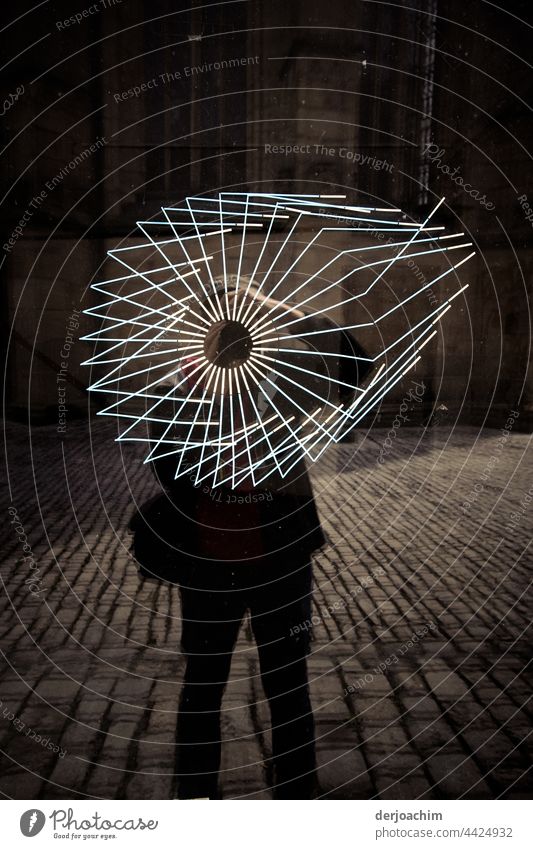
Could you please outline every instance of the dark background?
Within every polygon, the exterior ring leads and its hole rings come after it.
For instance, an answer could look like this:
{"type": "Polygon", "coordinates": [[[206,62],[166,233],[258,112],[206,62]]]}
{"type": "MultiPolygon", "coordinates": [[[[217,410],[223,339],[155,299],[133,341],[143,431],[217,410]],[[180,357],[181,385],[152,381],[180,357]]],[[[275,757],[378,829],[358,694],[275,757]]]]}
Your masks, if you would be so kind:
{"type": "MultiPolygon", "coordinates": [[[[93,303],[88,284],[105,276],[105,252],[133,233],[136,219],[153,217],[162,203],[174,204],[189,194],[212,193],[220,189],[346,192],[350,201],[399,206],[418,221],[443,194],[447,198],[436,222],[467,233],[478,253],[461,279],[471,284],[460,309],[452,310],[438,344],[426,352],[422,376],[431,389],[424,406],[442,402],[461,423],[501,427],[510,409],[520,409],[519,429],[532,430],[531,382],[527,382],[530,348],[529,286],[532,230],[518,199],[529,191],[531,129],[530,16],[528,3],[446,2],[361,2],[304,0],[210,4],[105,0],[105,4],[63,3],[17,6],[4,29],[4,97],[24,86],[24,91],[2,117],[2,244],[29,208],[32,214],[11,252],[3,252],[2,341],[9,349],[6,384],[8,415],[37,422],[55,419],[55,383],[68,315],[93,303]],[[463,177],[487,204],[468,196],[423,151],[440,149],[440,162],[463,177]],[[106,143],[65,174],[50,192],[45,185],[102,136],[106,143]],[[380,170],[353,162],[338,152],[343,148],[387,162],[380,170]],[[264,145],[310,145],[310,153],[270,154],[264,145]],[[121,93],[155,79],[157,83],[132,98],[121,93]],[[217,69],[204,66],[235,59],[247,62],[217,69]],[[87,13],[79,23],[61,23],[84,9],[87,13]],[[29,204],[43,189],[47,194],[37,209],[29,204]],[[315,154],[315,144],[333,149],[333,155],[315,154]],[[185,69],[200,66],[205,70],[188,75],[185,69]]],[[[77,364],[90,354],[88,343],[78,342],[68,367],[70,414],[86,409],[86,376],[77,364]]],[[[397,408],[396,396],[387,398],[381,412],[397,408]]],[[[81,331],[95,330],[87,319],[81,331]]]]}
{"type": "MultiPolygon", "coordinates": [[[[532,260],[531,110],[531,3],[447,0],[393,2],[337,0],[243,0],[214,4],[98,0],[6,5],[2,29],[1,310],[0,344],[6,349],[4,441],[8,484],[1,572],[0,795],[22,799],[174,798],[176,712],[185,662],[179,648],[181,609],[175,588],[139,579],[128,528],[135,507],[159,491],[141,445],[116,445],[116,422],[92,417],[99,399],[87,401],[89,344],[76,337],[97,330],[96,320],[84,316],[68,353],[66,426],[58,426],[58,374],[70,316],[102,300],[89,285],[117,274],[105,252],[135,242],[135,220],[157,218],[159,207],[224,189],[345,194],[350,203],[401,207],[408,219],[419,221],[445,196],[435,222],[475,243],[476,257],[460,269],[459,282],[471,284],[446,315],[419,363],[345,445],[333,446],[311,470],[318,510],[331,543],[314,558],[314,639],[308,667],[316,720],[321,798],[356,799],[531,798],[531,579],[532,499],[530,450],[532,423],[530,280],[532,260]],[[389,429],[416,379],[428,387],[422,403],[413,403],[406,422],[389,429]],[[310,153],[276,154],[267,145],[309,145],[310,153]],[[454,171],[472,186],[473,198],[452,181],[454,171]],[[363,155],[387,163],[380,169],[361,162],[363,155]],[[423,639],[408,648],[416,629],[425,629],[423,639]],[[146,87],[138,96],[127,96],[133,86],[146,87]]],[[[243,624],[223,705],[223,798],[270,798],[269,720],[250,626],[243,624]]],[[[395,267],[378,307],[420,282],[405,262],[395,267]]],[[[420,260],[420,273],[431,280],[442,268],[441,261],[420,260]]]]}

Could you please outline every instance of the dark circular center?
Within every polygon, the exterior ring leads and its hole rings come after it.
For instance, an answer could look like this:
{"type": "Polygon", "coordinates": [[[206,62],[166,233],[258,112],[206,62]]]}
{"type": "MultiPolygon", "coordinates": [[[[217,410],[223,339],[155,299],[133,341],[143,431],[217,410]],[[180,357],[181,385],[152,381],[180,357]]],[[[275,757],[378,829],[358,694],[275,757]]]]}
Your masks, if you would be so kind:
{"type": "Polygon", "coordinates": [[[207,359],[216,366],[227,368],[232,368],[240,365],[248,360],[253,346],[252,338],[246,327],[241,322],[230,320],[224,320],[212,325],[207,332],[204,343],[204,352],[207,359]]]}

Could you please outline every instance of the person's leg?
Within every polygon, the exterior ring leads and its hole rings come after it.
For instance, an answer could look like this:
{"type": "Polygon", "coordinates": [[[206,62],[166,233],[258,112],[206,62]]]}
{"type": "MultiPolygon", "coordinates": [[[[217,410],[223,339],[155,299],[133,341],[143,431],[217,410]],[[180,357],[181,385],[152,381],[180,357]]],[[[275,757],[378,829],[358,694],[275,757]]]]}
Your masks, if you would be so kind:
{"type": "Polygon", "coordinates": [[[244,611],[242,595],[238,592],[210,592],[187,588],[181,588],[183,626],[182,637],[182,648],[187,657],[187,662],[179,708],[177,731],[178,750],[177,754],[178,798],[216,797],[221,750],[220,713],[222,697],[229,673],[232,653],[244,611]]]}
{"type": "Polygon", "coordinates": [[[311,564],[306,564],[291,575],[283,575],[266,588],[258,589],[254,594],[252,605],[252,625],[258,646],[263,686],[270,705],[272,724],[272,745],[275,779],[275,797],[281,799],[312,798],[316,789],[314,726],[308,686],[306,656],[309,650],[309,631],[305,624],[310,622],[312,577],[311,564]]]}

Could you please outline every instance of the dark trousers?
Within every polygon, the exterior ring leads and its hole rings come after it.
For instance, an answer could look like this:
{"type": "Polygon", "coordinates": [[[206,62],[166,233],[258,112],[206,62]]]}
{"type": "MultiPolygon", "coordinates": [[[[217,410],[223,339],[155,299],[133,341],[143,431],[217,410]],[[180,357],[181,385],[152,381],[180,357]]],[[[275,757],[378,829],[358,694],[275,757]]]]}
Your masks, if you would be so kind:
{"type": "Polygon", "coordinates": [[[179,798],[216,797],[221,753],[220,711],[223,694],[229,674],[232,654],[244,614],[250,609],[252,628],[258,649],[262,684],[270,706],[272,726],[272,754],[276,798],[294,799],[311,797],[315,786],[314,726],[308,688],[306,658],[309,648],[309,631],[299,626],[311,619],[312,570],[309,562],[301,566],[282,564],[221,564],[214,569],[197,567],[189,586],[180,587],[183,620],[182,649],[188,657],[178,716],[178,752],[179,798]]]}

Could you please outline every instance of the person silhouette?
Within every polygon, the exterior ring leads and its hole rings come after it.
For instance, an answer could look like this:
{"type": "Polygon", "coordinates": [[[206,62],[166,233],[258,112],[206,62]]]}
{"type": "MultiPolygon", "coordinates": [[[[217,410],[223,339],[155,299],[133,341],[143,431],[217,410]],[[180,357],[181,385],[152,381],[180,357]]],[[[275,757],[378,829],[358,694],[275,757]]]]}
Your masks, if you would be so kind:
{"type": "MultiPolygon", "coordinates": [[[[179,514],[181,550],[175,581],[179,584],[182,616],[181,644],[186,663],[177,721],[177,756],[178,798],[220,798],[219,773],[221,754],[221,704],[239,631],[247,610],[258,651],[262,686],[270,707],[272,734],[272,756],[266,764],[275,799],[311,799],[317,790],[314,727],[307,672],[311,630],[300,627],[311,620],[313,552],[326,544],[304,458],[284,478],[276,470],[258,487],[246,476],[233,488],[224,483],[215,487],[196,483],[194,472],[175,478],[176,458],[171,455],[154,460],[154,472],[179,514]]],[[[214,323],[206,334],[204,353],[218,368],[231,369],[248,357],[250,341],[243,327],[230,320],[214,323]]],[[[339,330],[337,343],[340,398],[349,397],[342,384],[360,385],[372,367],[360,345],[345,331],[339,330]]],[[[248,288],[246,297],[260,301],[262,309],[278,309],[302,320],[310,329],[331,329],[336,326],[330,319],[309,317],[302,311],[281,302],[262,297],[256,286],[248,288]]],[[[179,378],[187,377],[187,388],[202,388],[185,356],[179,378]]],[[[258,413],[257,403],[254,411],[241,406],[241,421],[232,421],[235,429],[246,425],[247,417],[258,413]]],[[[155,422],[151,428],[152,435],[161,434],[165,428],[155,422]]],[[[244,297],[241,292],[232,291],[228,299],[244,297]]],[[[172,410],[161,416],[166,422],[172,419],[172,410]]]]}

